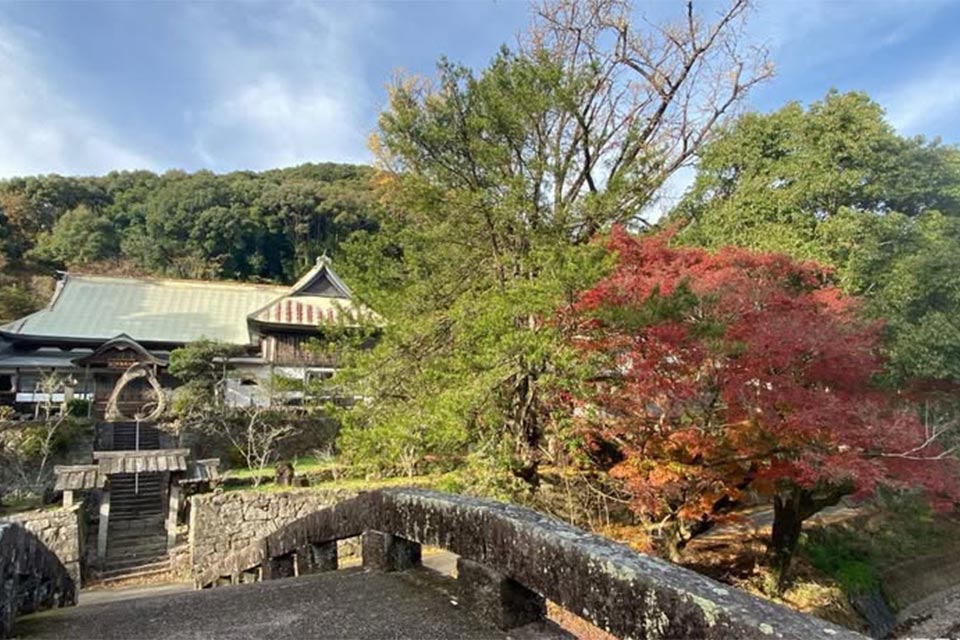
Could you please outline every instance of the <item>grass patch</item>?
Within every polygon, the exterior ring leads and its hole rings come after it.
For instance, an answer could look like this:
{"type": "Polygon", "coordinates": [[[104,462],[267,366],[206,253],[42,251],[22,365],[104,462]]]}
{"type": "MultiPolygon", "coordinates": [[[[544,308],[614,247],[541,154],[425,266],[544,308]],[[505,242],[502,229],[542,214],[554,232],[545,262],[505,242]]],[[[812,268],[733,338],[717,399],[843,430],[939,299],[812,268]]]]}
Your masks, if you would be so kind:
{"type": "MultiPolygon", "coordinates": [[[[44,508],[42,497],[34,494],[25,494],[27,495],[9,496],[5,496],[3,502],[3,506],[0,512],[7,515],[26,511],[39,510],[44,508]]],[[[50,505],[55,509],[59,505],[50,505]]]]}
{"type": "Polygon", "coordinates": [[[802,548],[809,562],[818,570],[832,577],[848,595],[869,591],[879,586],[880,579],[879,570],[875,565],[869,549],[857,538],[851,537],[846,529],[828,528],[812,530],[807,536],[802,548]]]}
{"type": "MultiPolygon", "coordinates": [[[[324,471],[339,466],[334,460],[328,459],[320,459],[310,456],[303,456],[292,461],[295,470],[295,474],[299,475],[324,471]]],[[[245,479],[259,477],[266,479],[272,479],[275,474],[275,468],[272,466],[262,469],[249,469],[245,468],[228,470],[229,477],[241,479],[245,479]]]]}
{"type": "Polygon", "coordinates": [[[901,562],[923,556],[937,554],[957,545],[960,534],[960,522],[935,514],[919,497],[888,494],[878,495],[878,510],[868,516],[847,522],[819,528],[811,528],[802,536],[799,552],[813,567],[834,579],[847,594],[854,595],[879,587],[882,571],[901,562]]]}
{"type": "Polygon", "coordinates": [[[426,475],[410,477],[395,477],[372,480],[372,479],[349,478],[313,484],[306,487],[290,487],[278,485],[272,482],[262,484],[256,487],[248,486],[223,487],[225,491],[255,491],[275,493],[291,491],[314,491],[337,490],[368,491],[392,487],[415,486],[415,487],[436,489],[448,483],[447,474],[442,475],[426,475]]]}

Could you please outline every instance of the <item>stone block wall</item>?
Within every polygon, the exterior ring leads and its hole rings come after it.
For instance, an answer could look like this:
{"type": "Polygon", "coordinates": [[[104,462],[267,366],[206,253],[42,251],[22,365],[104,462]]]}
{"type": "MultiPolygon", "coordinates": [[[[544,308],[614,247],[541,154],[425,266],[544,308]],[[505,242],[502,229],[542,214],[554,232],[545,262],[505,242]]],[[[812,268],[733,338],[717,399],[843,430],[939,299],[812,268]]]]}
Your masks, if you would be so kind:
{"type": "Polygon", "coordinates": [[[304,489],[287,491],[234,491],[199,495],[191,497],[189,539],[192,569],[195,575],[214,564],[233,551],[241,549],[252,542],[305,515],[358,495],[355,491],[341,490],[330,490],[318,491],[304,489]]]}
{"type": "Polygon", "coordinates": [[[31,511],[4,516],[0,521],[12,522],[19,524],[32,533],[60,559],[78,588],[81,586],[81,560],[83,552],[83,543],[82,504],[76,504],[70,507],[52,510],[31,511]]]}
{"type": "Polygon", "coordinates": [[[15,617],[51,607],[72,606],[77,602],[77,587],[58,558],[32,533],[17,523],[5,522],[0,524],[0,638],[12,637],[15,617]]]}

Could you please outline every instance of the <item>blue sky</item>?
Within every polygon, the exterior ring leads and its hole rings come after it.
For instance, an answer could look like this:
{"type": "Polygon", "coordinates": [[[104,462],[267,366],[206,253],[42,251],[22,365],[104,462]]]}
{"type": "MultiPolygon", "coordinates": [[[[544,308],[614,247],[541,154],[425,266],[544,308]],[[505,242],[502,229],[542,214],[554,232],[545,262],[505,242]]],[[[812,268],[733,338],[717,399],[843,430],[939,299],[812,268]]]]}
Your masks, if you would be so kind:
{"type": "MultiPolygon", "coordinates": [[[[96,174],[115,169],[262,169],[315,161],[370,161],[365,142],[385,101],[385,86],[397,71],[430,73],[441,55],[474,66],[484,66],[502,42],[510,45],[529,18],[529,4],[512,0],[432,2],[140,2],[9,2],[0,4],[0,176],[41,173],[96,174]]],[[[951,0],[767,0],[759,3],[749,23],[750,38],[769,47],[778,75],[752,95],[748,107],[768,111],[790,100],[811,101],[823,96],[829,88],[867,91],[887,109],[891,122],[904,134],[940,135],[947,142],[960,143],[960,4],[951,0]]],[[[679,3],[661,0],[635,4],[656,15],[679,9],[679,3]]]]}

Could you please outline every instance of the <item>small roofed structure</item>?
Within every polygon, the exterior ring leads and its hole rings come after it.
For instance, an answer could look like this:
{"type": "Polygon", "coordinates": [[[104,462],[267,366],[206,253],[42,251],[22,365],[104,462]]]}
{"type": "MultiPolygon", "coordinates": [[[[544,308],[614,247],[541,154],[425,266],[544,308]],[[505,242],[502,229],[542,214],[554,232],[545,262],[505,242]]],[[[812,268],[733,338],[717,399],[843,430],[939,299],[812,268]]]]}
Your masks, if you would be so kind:
{"type": "Polygon", "coordinates": [[[116,451],[96,451],[93,456],[98,465],[99,473],[105,476],[124,473],[141,473],[186,471],[188,467],[187,459],[190,454],[190,449],[158,449],[154,450],[116,451]]]}
{"type": "Polygon", "coordinates": [[[54,467],[54,473],[56,478],[54,490],[59,492],[101,489],[105,486],[106,476],[99,473],[99,465],[58,465],[54,467]]]}
{"type": "Polygon", "coordinates": [[[208,481],[219,477],[219,460],[215,459],[192,462],[188,460],[190,453],[189,448],[122,451],[98,451],[93,454],[96,464],[80,465],[58,465],[54,467],[55,481],[54,491],[78,491],[104,488],[110,475],[116,474],[166,472],[182,472],[183,479],[188,481],[201,480],[208,481]]]}
{"type": "Polygon", "coordinates": [[[193,461],[188,462],[188,467],[186,471],[178,480],[181,485],[194,484],[215,484],[221,477],[219,466],[221,461],[217,458],[212,458],[193,461]]]}

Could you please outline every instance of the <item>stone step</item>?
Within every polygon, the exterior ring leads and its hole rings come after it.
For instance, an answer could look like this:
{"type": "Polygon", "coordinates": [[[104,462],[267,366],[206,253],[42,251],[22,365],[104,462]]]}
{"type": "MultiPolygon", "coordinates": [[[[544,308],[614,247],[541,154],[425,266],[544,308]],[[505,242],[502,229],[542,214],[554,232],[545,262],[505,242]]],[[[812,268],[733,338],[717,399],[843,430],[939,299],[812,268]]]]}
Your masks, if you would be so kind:
{"type": "Polygon", "coordinates": [[[123,511],[128,512],[136,512],[142,510],[155,510],[163,511],[166,505],[158,501],[149,501],[145,502],[130,502],[128,503],[122,502],[118,504],[111,503],[110,508],[111,514],[123,511]]]}
{"type": "Polygon", "coordinates": [[[114,515],[122,513],[135,514],[150,514],[154,515],[165,511],[165,505],[157,503],[145,503],[147,504],[117,505],[111,504],[110,513],[114,515]]]}
{"type": "Polygon", "coordinates": [[[164,502],[159,496],[153,496],[141,495],[139,496],[133,496],[122,498],[118,500],[114,500],[111,495],[111,508],[115,506],[130,506],[153,505],[153,504],[160,505],[164,502]]]}
{"type": "Polygon", "coordinates": [[[164,510],[158,508],[156,509],[129,511],[111,511],[111,524],[123,522],[124,524],[117,528],[126,529],[135,528],[134,523],[149,518],[150,522],[144,524],[144,526],[136,527],[140,530],[151,527],[154,519],[165,520],[165,515],[164,510]]]}
{"type": "Polygon", "coordinates": [[[117,490],[122,491],[129,490],[134,491],[139,483],[139,488],[160,488],[163,479],[157,478],[144,477],[138,482],[132,479],[119,481],[111,480],[111,491],[117,490]]]}
{"type": "Polygon", "coordinates": [[[111,492],[111,503],[122,502],[146,500],[163,501],[162,491],[156,490],[149,490],[151,491],[144,490],[137,492],[131,491],[128,493],[125,492],[118,495],[111,492]]]}
{"type": "Polygon", "coordinates": [[[118,482],[114,480],[111,480],[111,491],[136,491],[138,484],[140,489],[160,489],[162,484],[162,479],[148,478],[150,479],[142,479],[138,482],[132,479],[118,482]]]}
{"type": "MultiPolygon", "coordinates": [[[[111,504],[110,509],[111,515],[121,512],[133,512],[142,509],[163,512],[165,512],[167,505],[155,502],[155,503],[140,505],[131,505],[121,504],[119,505],[111,504]]],[[[156,513],[149,516],[145,513],[144,519],[154,518],[158,515],[156,513]]]]}
{"type": "Polygon", "coordinates": [[[167,548],[165,544],[157,547],[139,549],[135,551],[128,550],[128,549],[108,551],[105,564],[107,568],[116,568],[122,566],[129,566],[157,561],[167,557],[167,548]]]}
{"type": "MultiPolygon", "coordinates": [[[[138,529],[142,529],[151,525],[161,526],[166,521],[167,517],[166,509],[154,509],[154,513],[142,513],[131,519],[134,520],[139,520],[141,525],[138,529]]],[[[114,511],[111,507],[110,512],[110,524],[112,524],[119,513],[123,513],[129,515],[122,511],[114,511]]],[[[131,522],[126,522],[120,529],[129,529],[133,526],[131,522]]],[[[130,517],[125,520],[131,520],[130,517]]],[[[118,518],[122,520],[125,518],[118,518]]]]}
{"type": "Polygon", "coordinates": [[[162,524],[158,524],[152,520],[146,523],[141,522],[144,518],[158,519],[161,523],[165,521],[165,513],[160,510],[155,510],[148,512],[123,512],[111,513],[108,531],[122,531],[126,530],[139,531],[153,530],[162,527],[162,524]]]}
{"type": "Polygon", "coordinates": [[[108,532],[111,538],[141,538],[155,536],[165,535],[166,529],[164,524],[155,524],[154,525],[141,527],[133,526],[109,527],[108,532]]]}
{"type": "Polygon", "coordinates": [[[110,514],[117,514],[122,512],[127,513],[137,513],[160,512],[164,511],[164,505],[155,501],[153,502],[118,504],[111,504],[110,514]]]}
{"type": "Polygon", "coordinates": [[[127,489],[111,490],[111,502],[115,497],[119,497],[123,499],[134,499],[142,497],[151,497],[157,499],[162,498],[163,490],[160,486],[141,486],[139,490],[132,488],[127,489]]]}
{"type": "Polygon", "coordinates": [[[111,506],[118,504],[122,504],[148,502],[162,503],[165,502],[160,495],[148,495],[144,494],[136,495],[134,494],[129,496],[123,496],[116,500],[115,501],[111,495],[111,506]]]}
{"type": "Polygon", "coordinates": [[[101,582],[105,583],[123,580],[142,578],[167,573],[170,571],[169,560],[132,567],[124,567],[117,569],[109,569],[100,573],[99,578],[101,582]]]}
{"type": "Polygon", "coordinates": [[[164,554],[160,554],[150,557],[123,559],[116,559],[106,562],[103,567],[103,573],[112,574],[118,574],[124,571],[137,571],[141,570],[145,567],[155,567],[164,566],[169,567],[169,558],[164,554]]]}
{"type": "Polygon", "coordinates": [[[141,486],[159,486],[162,482],[164,478],[158,477],[162,474],[151,473],[149,474],[142,474],[138,482],[132,476],[128,478],[123,478],[115,474],[111,481],[112,487],[117,488],[134,488],[137,483],[141,486]]]}
{"type": "Polygon", "coordinates": [[[143,540],[130,539],[116,540],[108,540],[108,552],[112,549],[127,549],[134,550],[142,548],[151,548],[161,546],[165,548],[167,543],[167,536],[152,536],[143,540]]]}
{"type": "Polygon", "coordinates": [[[149,504],[153,503],[160,504],[166,502],[160,498],[162,496],[155,496],[141,495],[135,496],[123,497],[115,501],[111,495],[111,507],[117,505],[132,505],[149,504]]]}
{"type": "Polygon", "coordinates": [[[139,541],[134,540],[114,541],[108,540],[107,553],[108,556],[120,554],[141,555],[145,552],[161,549],[165,551],[167,548],[167,538],[165,536],[154,539],[139,541]]]}
{"type": "MultiPolygon", "coordinates": [[[[157,561],[163,559],[167,559],[168,555],[166,545],[159,547],[146,548],[138,550],[122,549],[113,549],[111,554],[111,550],[108,546],[107,560],[106,565],[126,566],[157,561]]],[[[107,568],[116,568],[113,566],[107,566],[107,568]]]]}
{"type": "Polygon", "coordinates": [[[116,497],[123,499],[135,499],[141,497],[152,497],[159,500],[163,494],[163,489],[158,486],[141,486],[138,490],[131,487],[128,489],[111,489],[111,502],[116,497]]]}
{"type": "Polygon", "coordinates": [[[154,488],[141,488],[140,491],[131,490],[127,491],[122,491],[117,493],[111,492],[111,502],[124,501],[151,500],[162,501],[162,491],[154,488]]]}
{"type": "Polygon", "coordinates": [[[167,559],[167,550],[165,546],[164,547],[145,550],[135,553],[120,552],[108,553],[106,557],[105,567],[109,569],[146,564],[167,559]]]}
{"type": "Polygon", "coordinates": [[[141,486],[138,491],[132,487],[119,489],[115,488],[111,489],[111,502],[114,497],[118,497],[130,499],[131,498],[135,499],[139,497],[151,497],[158,498],[162,497],[163,493],[162,487],[156,486],[141,486]]]}

